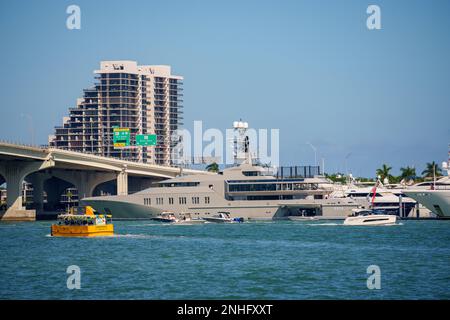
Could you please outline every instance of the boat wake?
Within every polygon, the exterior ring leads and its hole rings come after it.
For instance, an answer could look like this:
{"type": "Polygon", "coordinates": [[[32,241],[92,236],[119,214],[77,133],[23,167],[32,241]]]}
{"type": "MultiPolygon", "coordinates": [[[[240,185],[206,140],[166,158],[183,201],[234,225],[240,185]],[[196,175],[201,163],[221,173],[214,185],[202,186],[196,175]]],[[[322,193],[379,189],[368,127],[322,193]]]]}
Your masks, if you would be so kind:
{"type": "Polygon", "coordinates": [[[111,238],[123,238],[140,239],[145,239],[156,238],[158,237],[154,235],[142,234],[116,234],[111,238]]]}

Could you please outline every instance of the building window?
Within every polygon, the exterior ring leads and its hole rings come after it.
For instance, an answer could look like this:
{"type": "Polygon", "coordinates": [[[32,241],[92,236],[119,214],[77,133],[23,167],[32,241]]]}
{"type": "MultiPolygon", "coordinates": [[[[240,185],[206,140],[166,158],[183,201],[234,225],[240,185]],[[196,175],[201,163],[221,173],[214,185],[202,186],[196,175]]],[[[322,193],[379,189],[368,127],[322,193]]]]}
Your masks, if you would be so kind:
{"type": "Polygon", "coordinates": [[[174,199],[170,197],[169,200],[169,204],[173,204],[174,203],[174,199]]]}
{"type": "Polygon", "coordinates": [[[210,197],[205,197],[205,204],[209,204],[210,202],[210,197]]]}
{"type": "Polygon", "coordinates": [[[192,197],[192,204],[199,204],[199,197],[192,197]]]}

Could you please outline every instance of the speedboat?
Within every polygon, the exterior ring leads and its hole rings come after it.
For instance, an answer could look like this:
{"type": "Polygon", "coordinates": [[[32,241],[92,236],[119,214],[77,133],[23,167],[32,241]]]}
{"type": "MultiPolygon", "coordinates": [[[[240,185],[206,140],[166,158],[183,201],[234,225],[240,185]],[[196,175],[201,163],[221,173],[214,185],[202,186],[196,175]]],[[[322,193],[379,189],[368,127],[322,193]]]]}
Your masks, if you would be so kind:
{"type": "Polygon", "coordinates": [[[288,220],[295,221],[311,221],[318,220],[318,218],[317,217],[309,216],[288,216],[288,220]]]}
{"type": "Polygon", "coordinates": [[[229,212],[218,212],[217,214],[210,217],[204,217],[203,219],[209,222],[222,223],[231,223],[236,222],[235,220],[231,218],[229,212]]]}
{"type": "Polygon", "coordinates": [[[180,216],[179,223],[194,224],[202,224],[206,222],[207,221],[201,218],[192,218],[190,213],[181,213],[180,216]]]}
{"type": "Polygon", "coordinates": [[[354,209],[353,214],[345,219],[344,225],[361,226],[365,226],[366,225],[370,226],[387,225],[395,225],[397,220],[397,215],[385,214],[385,212],[381,210],[354,209]]]}
{"type": "Polygon", "coordinates": [[[172,212],[164,212],[159,215],[155,217],[152,218],[152,221],[153,220],[166,223],[174,223],[179,221],[172,212]]]}

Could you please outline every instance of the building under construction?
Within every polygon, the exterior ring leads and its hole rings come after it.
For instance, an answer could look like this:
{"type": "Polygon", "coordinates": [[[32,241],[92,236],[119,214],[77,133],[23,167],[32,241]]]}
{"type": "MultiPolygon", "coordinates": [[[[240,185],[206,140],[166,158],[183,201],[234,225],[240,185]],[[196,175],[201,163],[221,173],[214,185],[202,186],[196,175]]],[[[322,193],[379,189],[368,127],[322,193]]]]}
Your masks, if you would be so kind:
{"type": "Polygon", "coordinates": [[[147,66],[139,66],[133,61],[102,61],[100,69],[94,72],[96,81],[95,86],[84,90],[83,98],[78,99],[76,108],[69,108],[69,117],[64,117],[62,126],[55,127],[55,134],[49,137],[49,144],[57,148],[119,158],[163,165],[171,165],[174,161],[172,154],[177,141],[176,132],[182,125],[182,84],[183,77],[172,75],[170,66],[157,65],[147,66]],[[122,148],[115,148],[113,142],[114,128],[130,128],[130,145],[122,148]],[[137,134],[156,134],[157,141],[155,146],[136,146],[136,138],[137,134]]]}

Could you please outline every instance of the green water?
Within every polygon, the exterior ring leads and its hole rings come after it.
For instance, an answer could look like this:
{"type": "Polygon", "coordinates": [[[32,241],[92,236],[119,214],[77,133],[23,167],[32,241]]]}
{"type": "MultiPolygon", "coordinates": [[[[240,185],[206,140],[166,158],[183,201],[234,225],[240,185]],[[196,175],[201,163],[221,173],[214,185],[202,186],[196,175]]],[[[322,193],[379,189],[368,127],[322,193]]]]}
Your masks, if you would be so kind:
{"type": "Polygon", "coordinates": [[[115,221],[115,228],[117,235],[109,238],[54,238],[49,236],[50,222],[16,223],[0,223],[0,299],[273,299],[450,299],[450,221],[402,221],[401,225],[385,227],[359,227],[343,226],[341,222],[326,221],[316,222],[257,222],[237,224],[170,225],[147,221],[115,221]],[[68,275],[65,271],[69,265],[78,265],[81,271],[81,290],[68,290],[66,283],[68,275]],[[380,266],[381,290],[367,289],[367,268],[370,264],[380,266]]]}

